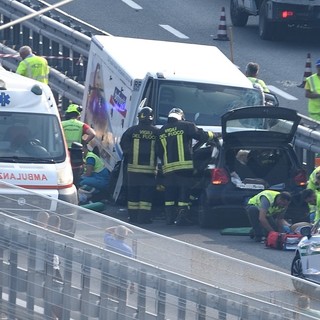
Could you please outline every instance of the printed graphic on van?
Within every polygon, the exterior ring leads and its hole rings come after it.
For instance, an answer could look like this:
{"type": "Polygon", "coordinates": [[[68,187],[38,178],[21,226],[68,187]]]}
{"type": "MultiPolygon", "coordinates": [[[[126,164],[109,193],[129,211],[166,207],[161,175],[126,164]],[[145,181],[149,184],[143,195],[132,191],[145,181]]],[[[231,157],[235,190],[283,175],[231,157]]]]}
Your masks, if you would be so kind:
{"type": "Polygon", "coordinates": [[[103,76],[100,63],[97,63],[94,70],[93,76],[91,77],[87,104],[87,110],[85,122],[92,126],[94,123],[94,128],[97,132],[99,131],[103,132],[107,125],[107,106],[106,101],[104,96],[103,81],[103,76]]]}
{"type": "MultiPolygon", "coordinates": [[[[110,98],[110,104],[124,117],[126,117],[127,110],[126,107],[126,97],[116,86],[114,92],[114,93],[110,98]]],[[[111,119],[113,116],[113,108],[111,111],[111,119]]]]}
{"type": "Polygon", "coordinates": [[[97,146],[101,156],[103,153],[106,162],[108,162],[112,159],[118,160],[121,153],[120,151],[115,150],[115,139],[114,126],[111,125],[117,123],[121,124],[126,114],[126,97],[118,87],[114,87],[112,96],[110,92],[106,92],[105,89],[108,85],[112,85],[112,75],[107,74],[106,70],[102,70],[102,61],[97,57],[93,62],[92,60],[92,68],[89,69],[94,71],[89,74],[89,81],[88,92],[86,101],[84,117],[83,121],[92,127],[96,132],[96,137],[91,147],[97,146]]]}

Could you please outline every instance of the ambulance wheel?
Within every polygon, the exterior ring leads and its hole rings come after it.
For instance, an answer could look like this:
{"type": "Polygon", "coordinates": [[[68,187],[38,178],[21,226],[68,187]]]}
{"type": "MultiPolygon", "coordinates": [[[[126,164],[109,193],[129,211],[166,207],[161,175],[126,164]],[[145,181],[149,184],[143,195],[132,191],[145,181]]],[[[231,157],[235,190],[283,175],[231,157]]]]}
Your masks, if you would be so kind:
{"type": "Polygon", "coordinates": [[[243,27],[247,25],[249,15],[242,9],[238,7],[238,1],[236,0],[231,0],[230,5],[230,14],[231,20],[233,25],[239,27],[243,27]]]}

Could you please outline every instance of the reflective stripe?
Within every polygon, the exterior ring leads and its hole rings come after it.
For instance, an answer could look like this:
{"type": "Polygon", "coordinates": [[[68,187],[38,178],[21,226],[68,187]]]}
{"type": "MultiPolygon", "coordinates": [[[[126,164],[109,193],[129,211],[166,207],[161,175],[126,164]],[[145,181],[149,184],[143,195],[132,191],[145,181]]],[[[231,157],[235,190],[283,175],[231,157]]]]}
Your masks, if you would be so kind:
{"type": "Polygon", "coordinates": [[[176,136],[177,142],[177,147],[178,157],[177,161],[169,163],[168,164],[167,147],[167,143],[166,139],[162,139],[160,140],[163,147],[164,154],[163,155],[163,163],[162,170],[163,168],[163,173],[167,173],[178,170],[186,170],[193,169],[193,161],[191,160],[185,160],[185,153],[184,146],[183,135],[178,135],[176,136]]]}
{"type": "Polygon", "coordinates": [[[139,209],[145,210],[149,210],[150,212],[152,205],[150,202],[145,202],[141,201],[139,203],[139,209]]]}
{"type": "Polygon", "coordinates": [[[164,165],[163,166],[163,173],[167,173],[178,170],[193,169],[193,161],[191,160],[187,160],[182,162],[179,161],[164,165]]]}
{"type": "Polygon", "coordinates": [[[177,135],[177,142],[178,156],[179,162],[183,162],[185,159],[184,149],[183,140],[183,135],[177,135]]]}
{"type": "Polygon", "coordinates": [[[138,139],[133,139],[133,165],[137,166],[138,164],[139,147],[139,144],[140,140],[138,139]]]}
{"type": "Polygon", "coordinates": [[[188,207],[189,206],[189,202],[178,202],[178,206],[181,207],[188,207]]]}
{"type": "Polygon", "coordinates": [[[137,202],[132,202],[128,201],[128,209],[137,210],[139,209],[139,203],[137,202]]]}
{"type": "Polygon", "coordinates": [[[175,204],[175,202],[173,201],[166,201],[165,204],[165,206],[174,206],[175,204]]]}
{"type": "Polygon", "coordinates": [[[155,173],[156,171],[155,167],[154,166],[142,165],[138,165],[128,164],[128,172],[143,173],[155,173]]]}
{"type": "Polygon", "coordinates": [[[155,163],[155,140],[151,141],[151,150],[150,154],[149,163],[148,165],[140,165],[139,163],[139,159],[140,139],[133,139],[133,156],[132,163],[133,164],[129,163],[127,168],[128,172],[143,173],[151,173],[155,174],[156,170],[155,163]]]}
{"type": "Polygon", "coordinates": [[[163,167],[165,167],[168,162],[167,149],[167,143],[166,139],[161,139],[161,143],[163,147],[163,153],[164,151],[163,158],[163,167]]]}

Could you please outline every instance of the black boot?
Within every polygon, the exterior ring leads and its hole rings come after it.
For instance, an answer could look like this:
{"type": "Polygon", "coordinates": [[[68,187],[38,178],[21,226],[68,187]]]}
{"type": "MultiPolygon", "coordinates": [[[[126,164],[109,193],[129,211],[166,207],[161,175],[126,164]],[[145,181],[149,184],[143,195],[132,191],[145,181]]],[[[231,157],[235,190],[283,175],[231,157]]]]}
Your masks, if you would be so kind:
{"type": "Polygon", "coordinates": [[[138,210],[128,209],[128,214],[129,214],[128,218],[128,222],[131,223],[137,223],[138,221],[138,210]]]}
{"type": "Polygon", "coordinates": [[[178,213],[177,217],[174,223],[178,226],[184,226],[193,225],[194,223],[191,218],[189,210],[184,208],[185,209],[180,209],[178,213]]]}
{"type": "Polygon", "coordinates": [[[174,223],[176,218],[176,208],[173,206],[167,206],[169,207],[165,207],[166,224],[169,225],[175,224],[174,223]]]}

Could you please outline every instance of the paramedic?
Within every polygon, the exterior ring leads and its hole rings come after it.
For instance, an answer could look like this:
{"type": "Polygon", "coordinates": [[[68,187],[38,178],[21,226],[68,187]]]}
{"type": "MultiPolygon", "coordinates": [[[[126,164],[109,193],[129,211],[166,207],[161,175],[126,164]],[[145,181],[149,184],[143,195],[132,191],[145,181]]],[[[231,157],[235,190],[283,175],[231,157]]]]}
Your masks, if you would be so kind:
{"type": "Polygon", "coordinates": [[[248,216],[250,222],[253,229],[253,235],[256,242],[260,242],[265,240],[265,238],[270,231],[286,232],[290,233],[290,224],[283,218],[289,205],[291,200],[291,196],[290,193],[284,191],[280,192],[272,190],[264,190],[256,195],[249,199],[246,209],[248,216]]]}
{"type": "Polygon", "coordinates": [[[310,211],[314,213],[310,215],[314,217],[313,221],[311,218],[311,222],[316,222],[320,219],[320,212],[318,208],[320,207],[320,166],[318,167],[316,167],[310,175],[309,178],[307,186],[307,189],[310,189],[314,191],[316,195],[316,205],[312,207],[310,205],[310,211]]]}
{"type": "Polygon", "coordinates": [[[305,97],[308,98],[308,110],[310,118],[311,118],[317,121],[320,121],[320,58],[316,63],[317,72],[308,77],[307,77],[305,85],[305,97]]]}
{"type": "Polygon", "coordinates": [[[247,78],[251,81],[253,85],[257,84],[261,86],[262,90],[266,93],[270,93],[270,91],[267,86],[263,80],[257,78],[257,77],[259,70],[259,66],[258,64],[253,62],[249,62],[246,67],[246,74],[247,78]]]}
{"type": "Polygon", "coordinates": [[[62,126],[64,131],[68,146],[70,148],[73,142],[84,143],[88,143],[96,136],[95,132],[88,124],[84,123],[79,120],[81,113],[82,107],[75,104],[70,104],[66,111],[65,118],[62,122],[62,126]],[[83,135],[86,135],[86,137],[83,141],[83,135]]]}
{"type": "Polygon", "coordinates": [[[105,168],[103,160],[97,155],[93,152],[88,150],[88,146],[84,143],[83,148],[85,164],[84,172],[80,179],[80,186],[82,187],[86,186],[91,187],[91,192],[95,191],[93,188],[97,189],[97,192],[107,189],[109,183],[110,177],[110,173],[107,168],[105,168]]]}
{"type": "Polygon", "coordinates": [[[199,128],[193,123],[185,121],[183,109],[177,108],[173,108],[169,113],[167,123],[160,128],[159,137],[157,144],[157,153],[161,160],[164,179],[165,195],[165,211],[167,224],[186,225],[193,223],[189,216],[190,188],[192,184],[194,166],[193,163],[193,156],[192,143],[193,139],[204,143],[214,138],[213,132],[209,131],[207,132],[199,128]]]}
{"type": "Polygon", "coordinates": [[[49,67],[46,59],[42,57],[36,55],[32,53],[32,49],[28,46],[22,46],[19,51],[20,56],[22,59],[17,68],[16,73],[21,75],[38,81],[43,83],[48,84],[49,67]]]}
{"type": "Polygon", "coordinates": [[[136,222],[143,224],[152,223],[151,214],[152,204],[155,192],[156,180],[156,164],[157,158],[155,152],[155,145],[157,136],[159,129],[153,125],[154,114],[152,108],[144,106],[138,114],[138,124],[127,129],[123,134],[121,138],[120,145],[122,149],[127,168],[127,201],[129,220],[132,224],[136,222]]]}

